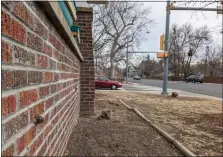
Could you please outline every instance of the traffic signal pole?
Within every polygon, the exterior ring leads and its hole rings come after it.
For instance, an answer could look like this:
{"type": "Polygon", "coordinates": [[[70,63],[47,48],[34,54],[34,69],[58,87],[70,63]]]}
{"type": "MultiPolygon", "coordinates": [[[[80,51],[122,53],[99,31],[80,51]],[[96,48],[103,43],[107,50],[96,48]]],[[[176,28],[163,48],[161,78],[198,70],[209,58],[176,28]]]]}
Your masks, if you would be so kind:
{"type": "MultiPolygon", "coordinates": [[[[167,1],[166,14],[166,21],[165,36],[165,49],[163,50],[168,51],[168,47],[169,33],[170,17],[170,0],[167,1]]],[[[164,95],[168,95],[167,89],[168,77],[168,57],[165,57],[164,60],[164,68],[163,83],[163,90],[161,94],[164,95]]]]}
{"type": "MultiPolygon", "coordinates": [[[[177,7],[173,6],[170,2],[172,0],[167,0],[166,13],[166,22],[165,35],[165,39],[164,56],[160,57],[163,58],[164,58],[164,67],[163,84],[163,89],[161,94],[164,95],[168,95],[167,89],[168,79],[168,50],[169,46],[168,42],[169,38],[169,34],[170,16],[170,10],[184,10],[207,11],[217,11],[217,14],[223,14],[223,7],[219,8],[201,8],[191,7],[193,8],[187,7],[177,7]],[[166,53],[167,51],[167,55],[165,55],[165,51],[166,53]]],[[[140,52],[134,51],[136,52],[128,52],[128,47],[127,45],[126,63],[126,83],[128,83],[128,54],[131,53],[159,53],[161,52],[150,51],[140,52]]],[[[160,45],[161,45],[160,49],[163,50],[162,41],[160,40],[160,45]]],[[[162,38],[164,37],[160,38],[160,39],[164,39],[162,38]]],[[[223,5],[223,2],[221,2],[222,3],[223,5]]]]}

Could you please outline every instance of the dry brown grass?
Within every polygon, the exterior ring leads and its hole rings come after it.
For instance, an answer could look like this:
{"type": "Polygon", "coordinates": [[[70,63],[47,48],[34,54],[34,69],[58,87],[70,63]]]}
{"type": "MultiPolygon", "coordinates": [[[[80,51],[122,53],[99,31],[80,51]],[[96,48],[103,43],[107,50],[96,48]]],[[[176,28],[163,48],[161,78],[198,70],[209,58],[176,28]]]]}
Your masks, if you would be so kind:
{"type": "Polygon", "coordinates": [[[96,99],[111,99],[122,100],[130,106],[135,107],[139,110],[148,118],[158,125],[163,129],[168,132],[174,137],[175,137],[193,152],[198,155],[222,155],[223,151],[222,144],[223,144],[222,139],[223,128],[222,119],[222,101],[206,99],[185,97],[173,98],[166,96],[149,94],[137,92],[126,92],[116,91],[118,92],[110,91],[96,91],[96,99]]]}

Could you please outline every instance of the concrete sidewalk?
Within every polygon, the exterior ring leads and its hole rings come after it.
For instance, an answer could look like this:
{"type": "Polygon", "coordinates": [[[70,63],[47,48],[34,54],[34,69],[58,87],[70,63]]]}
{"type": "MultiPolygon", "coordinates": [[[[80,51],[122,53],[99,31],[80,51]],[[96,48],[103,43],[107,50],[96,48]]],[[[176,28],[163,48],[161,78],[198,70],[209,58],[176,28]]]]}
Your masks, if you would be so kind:
{"type": "MultiPolygon", "coordinates": [[[[162,88],[158,87],[143,85],[142,85],[135,83],[130,83],[128,84],[123,84],[123,89],[121,90],[132,91],[140,92],[145,92],[155,94],[161,94],[162,90],[162,88]]],[[[172,92],[177,92],[179,96],[191,97],[204,98],[218,100],[222,101],[222,98],[215,97],[206,95],[204,95],[196,93],[189,92],[180,90],[172,89],[168,88],[168,93],[170,96],[172,92]]]]}

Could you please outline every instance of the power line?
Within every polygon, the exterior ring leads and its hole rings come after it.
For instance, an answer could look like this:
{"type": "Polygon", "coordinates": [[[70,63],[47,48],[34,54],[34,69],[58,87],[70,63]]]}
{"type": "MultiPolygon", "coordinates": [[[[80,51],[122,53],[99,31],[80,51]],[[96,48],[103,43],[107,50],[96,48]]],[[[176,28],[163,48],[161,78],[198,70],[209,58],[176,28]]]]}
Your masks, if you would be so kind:
{"type": "Polygon", "coordinates": [[[223,27],[222,24],[221,25],[210,28],[209,27],[210,30],[220,28],[218,27],[223,27]]]}
{"type": "Polygon", "coordinates": [[[211,32],[221,31],[223,29],[218,29],[214,30],[209,31],[211,32]]]}

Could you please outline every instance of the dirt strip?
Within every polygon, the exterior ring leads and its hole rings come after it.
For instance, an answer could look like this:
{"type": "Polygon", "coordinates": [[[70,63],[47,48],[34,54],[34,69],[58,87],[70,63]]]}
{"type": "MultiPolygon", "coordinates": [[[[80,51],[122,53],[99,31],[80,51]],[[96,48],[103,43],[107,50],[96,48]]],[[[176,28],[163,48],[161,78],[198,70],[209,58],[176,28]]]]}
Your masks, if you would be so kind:
{"type": "Polygon", "coordinates": [[[223,141],[222,137],[223,133],[223,124],[222,103],[221,101],[215,100],[196,98],[185,97],[173,98],[165,96],[145,93],[131,92],[119,92],[106,91],[102,92],[97,92],[97,97],[101,99],[106,99],[111,98],[117,100],[122,100],[131,107],[135,107],[154,123],[175,138],[184,145],[190,150],[197,155],[204,156],[210,155],[211,156],[218,156],[223,154],[223,141]]]}
{"type": "MultiPolygon", "coordinates": [[[[125,108],[119,101],[105,99],[103,100],[96,100],[95,104],[95,116],[89,117],[81,117],[78,122],[78,124],[75,128],[69,140],[66,153],[65,155],[78,156],[182,156],[182,154],[161,136],[150,126],[134,113],[125,108]],[[101,111],[109,111],[111,112],[109,120],[104,119],[98,120],[97,118],[101,113],[101,111]]],[[[101,97],[97,93],[96,99],[101,97]]]]}

